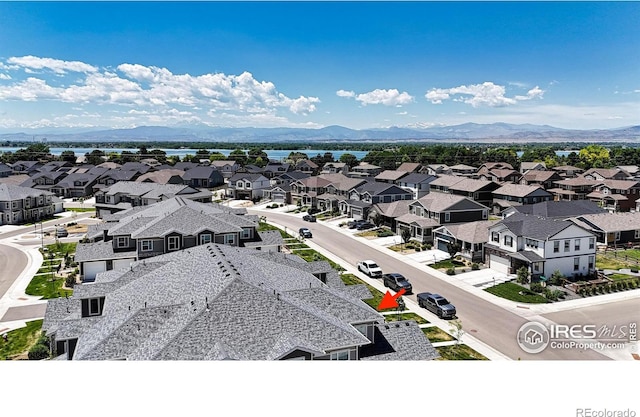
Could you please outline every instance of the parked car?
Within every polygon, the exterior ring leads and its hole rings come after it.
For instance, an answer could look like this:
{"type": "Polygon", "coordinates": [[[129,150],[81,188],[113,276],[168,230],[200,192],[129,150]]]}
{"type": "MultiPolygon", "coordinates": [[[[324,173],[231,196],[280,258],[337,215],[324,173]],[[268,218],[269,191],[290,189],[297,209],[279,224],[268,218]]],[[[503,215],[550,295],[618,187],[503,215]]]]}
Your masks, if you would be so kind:
{"type": "Polygon", "coordinates": [[[312,238],[312,232],[307,228],[300,228],[299,231],[299,235],[304,238],[312,238]]]}
{"type": "Polygon", "coordinates": [[[382,270],[374,261],[370,260],[363,260],[365,261],[358,262],[357,265],[358,270],[366,274],[371,277],[378,277],[382,276],[382,270]]]}
{"type": "Polygon", "coordinates": [[[68,235],[68,231],[63,227],[59,227],[57,228],[56,229],[55,236],[58,238],[63,237],[67,237],[68,235]]]}
{"type": "Polygon", "coordinates": [[[316,222],[316,217],[313,215],[304,215],[303,218],[304,221],[312,222],[316,222]]]}
{"type": "Polygon", "coordinates": [[[425,308],[438,316],[442,318],[454,318],[456,314],[456,309],[447,299],[442,296],[438,294],[434,294],[427,292],[417,294],[417,298],[419,306],[425,308]]]}
{"type": "Polygon", "coordinates": [[[368,221],[364,220],[360,219],[361,220],[356,220],[348,222],[347,225],[349,229],[356,229],[359,224],[367,222],[368,221]]]}
{"type": "Polygon", "coordinates": [[[370,229],[375,228],[375,226],[374,224],[367,221],[360,223],[356,226],[356,230],[366,230],[370,229]]]}
{"type": "Polygon", "coordinates": [[[310,215],[314,215],[318,213],[320,213],[321,210],[317,208],[313,207],[307,210],[307,213],[310,215]]]}
{"type": "Polygon", "coordinates": [[[406,294],[412,294],[412,286],[410,282],[401,274],[397,273],[388,273],[383,275],[383,282],[384,286],[389,288],[397,292],[404,288],[406,294]]]}

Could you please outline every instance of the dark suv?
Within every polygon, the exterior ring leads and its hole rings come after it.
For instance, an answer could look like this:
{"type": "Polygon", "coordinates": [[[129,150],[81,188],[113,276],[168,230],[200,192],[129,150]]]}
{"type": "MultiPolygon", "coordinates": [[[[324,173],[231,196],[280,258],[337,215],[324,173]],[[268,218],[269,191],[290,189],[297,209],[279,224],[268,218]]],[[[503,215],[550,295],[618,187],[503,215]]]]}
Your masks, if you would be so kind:
{"type": "Polygon", "coordinates": [[[426,292],[417,294],[417,298],[419,306],[425,308],[435,314],[441,318],[454,318],[456,314],[456,309],[447,299],[442,296],[438,294],[434,294],[426,292]]]}
{"type": "Polygon", "coordinates": [[[299,231],[299,235],[304,238],[312,238],[312,232],[307,228],[300,228],[299,231]]]}
{"type": "Polygon", "coordinates": [[[316,217],[314,215],[310,215],[308,214],[306,215],[305,215],[301,218],[305,221],[312,222],[316,222],[316,217]]]}
{"type": "Polygon", "coordinates": [[[384,286],[389,288],[397,292],[404,288],[406,294],[412,294],[412,286],[410,282],[402,275],[398,273],[388,273],[383,275],[383,282],[384,286]]]}

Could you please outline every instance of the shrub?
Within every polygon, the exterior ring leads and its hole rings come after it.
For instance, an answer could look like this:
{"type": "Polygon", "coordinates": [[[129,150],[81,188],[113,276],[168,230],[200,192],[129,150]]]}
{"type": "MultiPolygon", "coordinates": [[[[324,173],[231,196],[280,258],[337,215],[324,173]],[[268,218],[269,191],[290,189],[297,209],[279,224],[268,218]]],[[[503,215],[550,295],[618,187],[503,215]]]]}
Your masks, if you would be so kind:
{"type": "Polygon", "coordinates": [[[432,244],[430,243],[426,243],[426,245],[425,245],[427,250],[431,250],[432,248],[432,244]]]}
{"type": "Polygon", "coordinates": [[[461,272],[462,273],[468,272],[465,270],[467,269],[462,269],[461,272]]]}
{"type": "Polygon", "coordinates": [[[73,288],[76,282],[76,275],[72,273],[67,276],[65,280],[65,285],[70,288],[73,288]]]}
{"type": "Polygon", "coordinates": [[[472,263],[471,268],[471,270],[479,270],[480,268],[478,264],[476,263],[472,263]]]}
{"type": "Polygon", "coordinates": [[[539,283],[531,283],[530,286],[530,290],[536,293],[541,293],[544,291],[544,287],[539,283]]]}
{"type": "Polygon", "coordinates": [[[629,270],[633,273],[637,273],[640,271],[636,268],[632,268],[629,270]]]}
{"type": "Polygon", "coordinates": [[[454,268],[450,268],[446,270],[446,274],[449,275],[455,275],[455,270],[454,268]]]}
{"type": "Polygon", "coordinates": [[[28,355],[29,360],[40,360],[48,358],[50,354],[49,349],[47,346],[41,343],[37,343],[29,350],[28,355]]]}
{"type": "Polygon", "coordinates": [[[523,266],[516,271],[517,275],[517,282],[521,284],[525,284],[529,283],[529,273],[527,268],[523,266]]]}
{"type": "Polygon", "coordinates": [[[559,270],[555,270],[552,274],[549,281],[551,285],[561,286],[562,285],[564,280],[564,276],[562,274],[559,270]]]}

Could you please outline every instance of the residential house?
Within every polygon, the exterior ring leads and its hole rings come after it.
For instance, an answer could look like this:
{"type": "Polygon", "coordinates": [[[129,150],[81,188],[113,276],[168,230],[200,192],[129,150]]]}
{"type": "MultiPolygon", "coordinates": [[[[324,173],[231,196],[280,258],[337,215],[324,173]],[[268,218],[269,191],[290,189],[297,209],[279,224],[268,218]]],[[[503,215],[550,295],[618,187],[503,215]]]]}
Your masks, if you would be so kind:
{"type": "Polygon", "coordinates": [[[374,181],[381,182],[392,184],[398,184],[401,178],[402,178],[410,174],[406,171],[390,170],[386,170],[374,177],[374,181]]]}
{"type": "Polygon", "coordinates": [[[37,161],[18,161],[10,165],[14,174],[26,174],[30,175],[38,170],[43,164],[37,161]]]}
{"type": "Polygon", "coordinates": [[[453,175],[460,176],[471,176],[475,174],[478,169],[477,167],[472,166],[464,164],[457,164],[452,166],[451,165],[450,169],[453,175]]]}
{"type": "Polygon", "coordinates": [[[184,172],[182,176],[184,183],[195,188],[204,188],[209,189],[218,187],[224,184],[224,177],[215,167],[209,166],[199,166],[184,172]]]}
{"type": "Polygon", "coordinates": [[[514,170],[510,169],[493,169],[484,174],[477,175],[477,178],[482,180],[491,181],[498,183],[518,183],[522,177],[522,174],[514,170]]]}
{"type": "Polygon", "coordinates": [[[409,205],[414,201],[410,200],[400,200],[390,203],[374,203],[369,211],[369,218],[378,216],[382,219],[380,224],[388,227],[392,230],[397,230],[396,219],[404,215],[409,214],[409,205]]]}
{"type": "Polygon", "coordinates": [[[603,180],[607,179],[614,180],[622,180],[633,179],[629,173],[618,168],[607,169],[601,168],[591,168],[583,173],[581,176],[584,178],[594,180],[603,180]]]}
{"type": "Polygon", "coordinates": [[[261,174],[237,173],[229,178],[227,192],[227,196],[233,199],[261,199],[263,196],[263,190],[270,188],[270,180],[261,174]]]}
{"type": "Polygon", "coordinates": [[[136,171],[141,175],[154,170],[153,167],[141,162],[126,162],[119,168],[123,171],[136,171]]]}
{"type": "Polygon", "coordinates": [[[80,274],[85,281],[93,280],[98,273],[121,267],[127,267],[129,262],[209,243],[215,243],[249,247],[266,251],[279,251],[283,241],[278,231],[258,232],[258,220],[256,216],[238,215],[222,206],[197,202],[180,197],[175,197],[149,206],[135,207],[104,218],[105,223],[90,228],[86,238],[92,242],[78,244],[75,259],[80,265],[80,274]]]}
{"type": "Polygon", "coordinates": [[[511,206],[516,205],[534,204],[539,202],[552,200],[553,195],[540,186],[534,186],[518,184],[506,184],[493,191],[493,209],[496,214],[500,213],[505,209],[511,206]]]}
{"type": "Polygon", "coordinates": [[[5,164],[0,162],[0,178],[5,178],[10,176],[11,174],[12,176],[13,171],[11,167],[5,164]]]}
{"type": "Polygon", "coordinates": [[[593,186],[600,182],[597,180],[584,178],[579,176],[580,177],[568,178],[559,181],[555,181],[556,188],[551,188],[547,190],[554,195],[554,200],[559,201],[586,200],[586,195],[592,191],[593,186]]]}
{"type": "Polygon", "coordinates": [[[524,161],[526,162],[521,162],[520,169],[520,173],[524,174],[530,171],[545,171],[547,170],[546,163],[544,162],[528,162],[524,161]]]}
{"type": "Polygon", "coordinates": [[[142,174],[138,171],[134,170],[110,169],[103,174],[99,177],[96,185],[98,189],[110,186],[118,182],[124,181],[127,182],[134,181],[142,174]]]}
{"type": "Polygon", "coordinates": [[[493,192],[501,186],[492,181],[468,178],[450,175],[443,175],[438,178],[430,182],[430,192],[437,192],[448,193],[463,196],[471,199],[485,206],[491,206],[493,199],[493,192]]]}
{"type": "MultiPolygon", "coordinates": [[[[187,171],[194,168],[201,166],[193,162],[177,162],[173,167],[174,169],[178,169],[186,172],[187,171]]],[[[216,167],[216,164],[213,163],[209,166],[213,166],[216,167]]],[[[228,161],[223,161],[226,162],[228,161]]]]}
{"type": "Polygon", "coordinates": [[[520,184],[529,185],[537,185],[543,188],[547,189],[554,188],[556,182],[563,179],[557,171],[549,170],[530,170],[523,174],[520,180],[520,184]]]}
{"type": "Polygon", "coordinates": [[[577,167],[566,165],[562,166],[557,166],[550,169],[557,172],[558,172],[561,177],[564,178],[574,178],[578,176],[584,172],[585,171],[577,167]]]}
{"type": "Polygon", "coordinates": [[[615,213],[587,214],[568,219],[575,224],[588,230],[596,236],[597,243],[607,246],[615,247],[622,246],[626,247],[640,245],[640,212],[619,212],[615,213]]]}
{"type": "Polygon", "coordinates": [[[33,188],[50,191],[52,187],[65,177],[67,176],[67,172],[57,171],[46,171],[42,172],[38,172],[34,173],[30,176],[28,180],[21,184],[21,186],[33,188]]]}
{"type": "Polygon", "coordinates": [[[372,178],[380,174],[384,170],[380,167],[366,162],[360,162],[359,165],[352,167],[349,173],[349,177],[359,178],[368,177],[372,178]]]}
{"type": "Polygon", "coordinates": [[[217,160],[211,162],[211,166],[216,168],[222,175],[226,180],[230,179],[241,167],[235,160],[217,160]]]}
{"type": "Polygon", "coordinates": [[[595,202],[602,207],[611,212],[627,212],[635,209],[636,205],[636,201],[640,195],[640,181],[636,180],[603,180],[598,184],[593,186],[592,191],[585,197],[595,202]]]}
{"type": "Polygon", "coordinates": [[[359,186],[349,192],[348,198],[339,200],[339,209],[341,213],[346,215],[355,219],[366,219],[369,211],[372,205],[378,203],[388,203],[401,200],[412,200],[412,193],[395,185],[377,182],[366,182],[359,186]]]}
{"type": "Polygon", "coordinates": [[[459,245],[459,252],[462,257],[476,263],[481,263],[485,261],[484,250],[484,246],[489,240],[489,227],[495,224],[499,220],[484,220],[465,223],[449,224],[437,227],[433,231],[433,235],[434,247],[445,252],[449,252],[449,245],[459,245]]]}
{"type": "Polygon", "coordinates": [[[14,225],[31,222],[36,222],[42,219],[50,217],[54,214],[54,208],[52,202],[53,193],[46,191],[40,190],[9,184],[0,184],[0,225],[7,224],[14,225]]]}
{"type": "Polygon", "coordinates": [[[72,198],[87,197],[93,195],[93,187],[96,185],[99,175],[88,172],[89,173],[70,173],[56,184],[49,189],[57,196],[65,198],[72,198]]]}
{"type": "Polygon", "coordinates": [[[519,213],[552,219],[568,219],[575,216],[594,214],[607,213],[607,211],[591,201],[587,200],[576,200],[572,201],[547,201],[529,205],[513,206],[504,210],[502,213],[503,218],[519,213]]]}
{"type": "Polygon", "coordinates": [[[425,173],[436,176],[443,175],[453,175],[453,173],[449,166],[445,164],[429,164],[421,169],[420,173],[425,173]]]}
{"type": "Polygon", "coordinates": [[[149,172],[138,177],[135,181],[138,182],[148,182],[160,184],[184,184],[183,176],[185,173],[184,171],[175,169],[164,169],[161,170],[149,172]]]}
{"type": "Polygon", "coordinates": [[[429,193],[430,185],[431,182],[437,179],[437,177],[427,174],[415,173],[411,173],[403,177],[398,181],[398,185],[402,188],[409,191],[413,194],[413,199],[418,199],[429,193]]]}
{"type": "Polygon", "coordinates": [[[318,173],[320,169],[318,165],[314,162],[310,160],[306,159],[301,159],[296,162],[295,166],[295,170],[300,172],[309,173],[310,175],[314,175],[318,173]]]}
{"type": "Polygon", "coordinates": [[[559,271],[563,276],[577,279],[595,273],[595,258],[596,250],[594,233],[567,220],[553,220],[540,217],[521,214],[517,214],[508,217],[489,227],[490,242],[485,245],[485,252],[490,268],[505,274],[515,274],[520,267],[526,267],[533,280],[543,280],[550,277],[555,271],[559,271]]]}
{"type": "MultiPolygon", "coordinates": [[[[306,178],[302,178],[291,182],[291,203],[303,206],[309,206],[321,208],[323,210],[330,209],[332,206],[321,207],[318,201],[318,196],[326,193],[326,187],[332,182],[323,175],[319,176],[311,176],[306,178]]],[[[335,207],[337,207],[337,197],[336,199],[336,203],[335,207]]],[[[340,174],[330,174],[333,175],[342,175],[340,174]]]]}
{"type": "Polygon", "coordinates": [[[263,175],[270,179],[279,176],[292,170],[291,164],[287,163],[277,162],[271,161],[263,168],[263,175]]]}
{"type": "Polygon", "coordinates": [[[496,169],[506,169],[513,170],[514,168],[511,164],[504,162],[487,162],[483,164],[478,168],[477,173],[480,174],[496,169]]]}
{"type": "Polygon", "coordinates": [[[291,184],[295,181],[310,177],[310,174],[298,171],[291,171],[278,175],[270,180],[271,187],[263,190],[263,199],[271,200],[276,203],[285,204],[292,204],[291,184]]]}
{"type": "Polygon", "coordinates": [[[354,178],[345,176],[341,174],[329,174],[320,176],[322,179],[328,181],[328,183],[325,187],[323,192],[318,194],[316,198],[316,204],[313,206],[325,210],[330,210],[339,209],[339,205],[340,201],[351,199],[350,198],[351,193],[357,188],[368,182],[373,182],[363,178],[356,177],[354,178]]]}
{"type": "Polygon", "coordinates": [[[396,218],[396,233],[402,235],[402,229],[409,229],[411,232],[411,238],[423,242],[432,242],[433,238],[433,229],[444,224],[469,222],[483,220],[488,220],[489,208],[468,198],[451,194],[430,193],[418,200],[414,201],[409,204],[409,213],[400,217],[396,218]]]}
{"type": "Polygon", "coordinates": [[[347,175],[349,171],[349,167],[346,163],[338,162],[328,162],[322,167],[321,174],[331,174],[340,173],[346,175],[347,175]]]}
{"type": "Polygon", "coordinates": [[[638,178],[639,175],[640,177],[640,167],[636,165],[619,165],[613,168],[629,173],[633,178],[638,178]]]}
{"type": "Polygon", "coordinates": [[[396,168],[397,171],[402,171],[410,173],[418,173],[424,167],[419,163],[405,162],[396,168]]]}
{"type": "Polygon", "coordinates": [[[128,209],[132,207],[150,205],[157,202],[169,199],[175,196],[180,196],[194,201],[205,202],[212,202],[212,195],[210,191],[196,189],[185,185],[148,183],[127,181],[122,181],[100,190],[95,193],[97,217],[101,217],[128,209]]]}
{"type": "Polygon", "coordinates": [[[76,285],[72,297],[49,300],[42,328],[49,339],[53,356],[59,360],[316,360],[430,360],[439,356],[415,321],[385,322],[384,317],[362,301],[372,296],[363,285],[345,286],[336,271],[326,262],[307,263],[295,256],[206,243],[197,247],[135,262],[128,268],[98,274],[95,283],[76,285]]]}

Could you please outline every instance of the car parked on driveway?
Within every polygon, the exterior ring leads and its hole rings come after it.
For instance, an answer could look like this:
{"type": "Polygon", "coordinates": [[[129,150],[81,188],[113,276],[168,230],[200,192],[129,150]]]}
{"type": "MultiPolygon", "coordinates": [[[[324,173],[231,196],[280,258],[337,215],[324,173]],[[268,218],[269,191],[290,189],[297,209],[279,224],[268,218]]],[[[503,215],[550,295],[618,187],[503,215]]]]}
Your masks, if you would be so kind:
{"type": "Polygon", "coordinates": [[[434,294],[427,292],[417,294],[417,298],[419,306],[425,308],[435,314],[441,318],[454,318],[456,314],[456,309],[447,299],[442,296],[438,294],[434,294]]]}
{"type": "Polygon", "coordinates": [[[307,215],[309,214],[305,215],[301,218],[305,221],[312,222],[316,222],[316,217],[313,215],[307,215]]]}
{"type": "Polygon", "coordinates": [[[347,225],[349,229],[356,229],[359,224],[367,222],[368,221],[364,220],[360,219],[361,220],[356,220],[348,222],[347,225]]]}
{"type": "Polygon", "coordinates": [[[63,227],[60,227],[56,228],[55,236],[58,238],[63,237],[68,237],[68,231],[63,227]]]}
{"type": "Polygon", "coordinates": [[[412,286],[410,282],[401,274],[397,273],[388,273],[383,275],[383,282],[384,286],[389,288],[397,292],[404,288],[406,294],[412,294],[412,286]]]}
{"type": "Polygon", "coordinates": [[[307,228],[300,228],[299,231],[299,235],[304,238],[312,238],[312,232],[307,228]]]}
{"type": "Polygon", "coordinates": [[[356,230],[366,230],[370,229],[375,228],[375,226],[374,224],[367,221],[360,223],[356,226],[356,230]]]}

